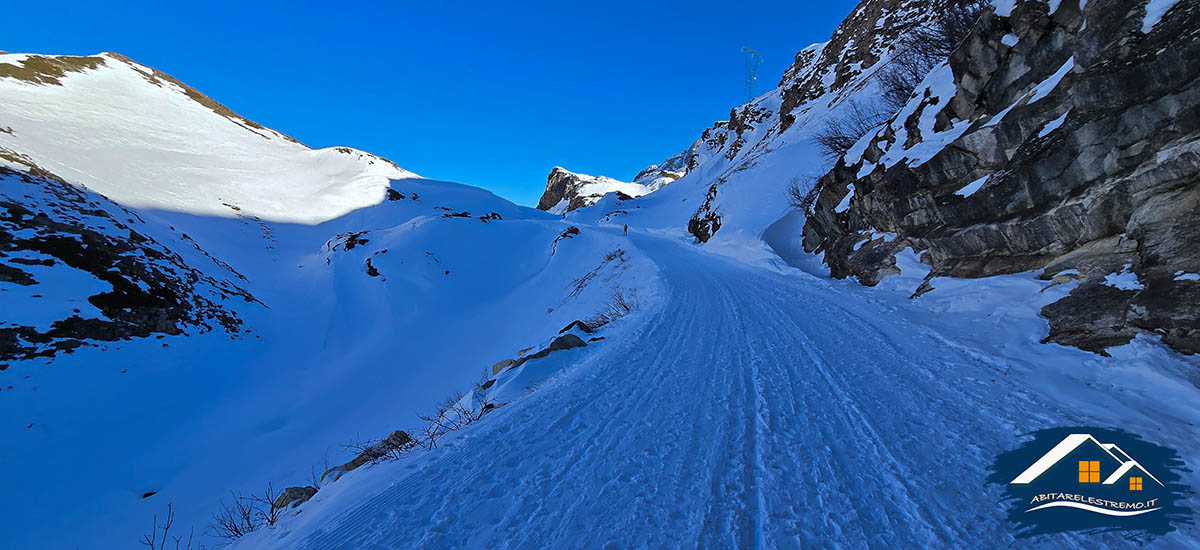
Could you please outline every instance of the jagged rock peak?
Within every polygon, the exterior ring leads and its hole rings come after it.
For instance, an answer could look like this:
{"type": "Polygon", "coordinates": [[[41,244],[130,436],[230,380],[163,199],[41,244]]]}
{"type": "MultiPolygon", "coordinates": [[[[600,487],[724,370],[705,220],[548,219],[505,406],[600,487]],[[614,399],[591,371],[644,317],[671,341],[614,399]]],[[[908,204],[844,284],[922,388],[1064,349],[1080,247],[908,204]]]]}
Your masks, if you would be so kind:
{"type": "Polygon", "coordinates": [[[651,187],[642,183],[626,182],[603,176],[595,176],[572,172],[560,166],[556,166],[550,172],[545,190],[537,205],[538,209],[558,214],[589,206],[600,200],[605,194],[615,193],[625,201],[648,193],[666,184],[659,181],[666,176],[655,175],[652,170],[648,177],[648,183],[655,183],[657,187],[651,187]]]}

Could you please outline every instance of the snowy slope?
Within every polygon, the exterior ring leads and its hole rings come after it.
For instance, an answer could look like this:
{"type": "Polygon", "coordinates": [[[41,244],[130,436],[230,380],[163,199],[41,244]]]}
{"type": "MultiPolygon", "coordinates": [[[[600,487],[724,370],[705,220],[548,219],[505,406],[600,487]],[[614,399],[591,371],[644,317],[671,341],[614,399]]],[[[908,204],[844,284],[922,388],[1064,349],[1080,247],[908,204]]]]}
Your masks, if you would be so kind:
{"type": "MultiPolygon", "coordinates": [[[[271,130],[213,108],[119,57],[38,83],[0,76],[0,141],[10,165],[47,172],[104,193],[142,222],[135,227],[203,277],[234,283],[260,301],[235,308],[247,335],[213,331],[120,341],[42,360],[11,361],[0,372],[0,480],[6,491],[0,510],[4,547],[64,549],[130,547],[172,503],[178,534],[203,534],[210,515],[230,493],[313,484],[313,475],[355,456],[340,445],[415,427],[416,416],[457,391],[504,403],[479,422],[401,460],[350,472],[270,527],[238,541],[234,548],[1004,547],[1015,542],[996,489],[985,486],[986,466],[1029,430],[1066,425],[1116,425],[1178,450],[1191,471],[1183,481],[1200,487],[1200,406],[1193,375],[1200,364],[1142,336],[1106,357],[1041,342],[1048,329],[1036,310],[1075,288],[1018,274],[977,281],[937,278],[935,292],[907,299],[930,271],[909,252],[899,254],[899,272],[871,289],[829,278],[819,256],[804,254],[798,243],[804,218],[784,204],[788,182],[829,169],[810,137],[822,123],[875,92],[870,74],[886,61],[892,38],[927,13],[916,0],[866,0],[831,41],[804,49],[778,88],[739,108],[692,147],[626,183],[601,182],[586,196],[595,203],[560,216],[520,207],[478,188],[414,177],[366,154],[308,150],[271,130]],[[640,307],[581,347],[549,355],[492,376],[491,366],[544,347],[567,325],[607,307],[617,289],[637,289],[640,307]],[[133,117],[119,97],[129,93],[168,103],[167,119],[126,122],[63,114],[95,100],[133,117]],[[158,132],[167,126],[201,141],[218,135],[204,150],[158,132]],[[628,201],[622,185],[670,184],[628,201]],[[112,100],[86,97],[109,83],[112,100]],[[68,136],[109,135],[92,144],[68,136]]],[[[3,311],[65,313],[105,288],[70,270],[30,266],[45,282],[31,288],[0,281],[3,311]]],[[[1046,540],[1052,547],[1093,548],[1130,544],[1116,535],[1071,535],[1046,540]]],[[[1167,547],[1197,548],[1200,532],[1194,524],[1155,542],[1167,547]]]]}
{"type": "MultiPolygon", "coordinates": [[[[6,548],[116,548],[133,546],[171,503],[177,525],[193,526],[203,542],[209,516],[230,493],[305,484],[331,460],[344,461],[342,444],[406,428],[445,397],[469,389],[495,362],[553,338],[565,324],[594,315],[619,287],[651,303],[656,293],[655,267],[609,234],[577,227],[548,214],[512,204],[482,189],[418,178],[366,153],[310,150],[272,130],[200,102],[187,89],[124,59],[107,53],[54,79],[56,64],[38,75],[0,76],[0,137],[7,165],[47,177],[5,173],[0,180],[0,241],[25,248],[0,251],[0,337],[27,326],[55,337],[47,345],[83,336],[86,345],[47,358],[3,360],[0,369],[0,459],[6,498],[0,507],[6,548]],[[220,309],[199,309],[185,324],[102,340],[96,334],[56,333],[51,324],[77,318],[83,326],[120,322],[127,312],[93,306],[111,288],[109,281],[159,297],[176,284],[184,301],[208,300],[220,309]],[[81,241],[108,263],[94,265],[24,250],[48,239],[81,241]],[[220,330],[225,310],[236,314],[237,331],[220,330]],[[32,275],[32,281],[10,279],[11,267],[32,275]]],[[[496,387],[514,395],[564,366],[570,355],[531,362],[496,387]]],[[[7,67],[25,67],[27,56],[6,56],[7,67]]]]}
{"type": "MultiPolygon", "coordinates": [[[[637,289],[648,304],[656,296],[655,267],[628,246],[621,262],[605,264],[607,254],[624,246],[618,238],[590,228],[560,240],[570,224],[554,216],[516,206],[485,191],[451,183],[408,179],[392,181],[392,189],[403,196],[315,226],[156,212],[141,230],[165,243],[187,243],[171,228],[187,227],[188,235],[247,279],[235,279],[262,302],[238,308],[248,335],[232,339],[220,331],[115,342],[42,361],[12,361],[0,373],[5,389],[0,395],[2,479],[8,496],[3,506],[7,548],[126,547],[148,532],[151,518],[173,503],[177,523],[205,531],[208,518],[230,491],[257,492],[266,485],[305,485],[330,462],[346,461],[341,444],[411,427],[417,416],[454,392],[467,391],[494,362],[546,341],[571,321],[593,315],[609,298],[615,285],[637,289]]],[[[43,308],[57,296],[48,292],[41,298],[3,293],[4,311],[43,308]]],[[[529,384],[560,368],[568,356],[529,365],[543,370],[529,384]]],[[[222,271],[197,252],[192,264],[215,274],[222,271]]],[[[85,287],[69,297],[78,300],[92,292],[85,287]]],[[[42,285],[64,290],[54,279],[42,285]]]]}
{"type": "Polygon", "coordinates": [[[242,212],[270,220],[315,224],[383,200],[388,179],[414,176],[385,159],[346,147],[313,150],[280,133],[248,121],[200,93],[165,74],[115,54],[105,53],[86,58],[35,56],[20,53],[0,56],[0,164],[21,169],[36,167],[93,190],[127,206],[185,212],[201,215],[232,217],[237,207],[242,212]]]}
{"type": "Polygon", "coordinates": [[[800,51],[776,88],[730,111],[730,119],[705,130],[691,147],[661,164],[681,167],[687,171],[681,178],[645,197],[619,207],[603,202],[579,214],[579,219],[649,227],[673,233],[688,232],[709,251],[747,258],[781,258],[800,266],[811,263],[811,257],[800,249],[799,236],[804,217],[787,204],[787,187],[794,183],[804,186],[828,170],[833,160],[823,157],[813,138],[828,122],[843,116],[853,103],[874,104],[878,102],[877,74],[888,65],[898,46],[898,36],[927,23],[933,15],[927,3],[909,0],[873,0],[861,2],[827,42],[812,45],[800,51]]]}
{"type": "MultiPolygon", "coordinates": [[[[988,465],[1024,432],[1062,425],[1118,425],[1180,450],[1193,467],[1200,457],[1193,448],[1200,416],[1196,389],[1185,377],[1197,362],[1181,362],[1162,346],[1139,340],[1108,359],[1074,349],[1038,345],[1036,307],[1061,295],[1031,278],[998,282],[988,291],[1012,297],[1006,310],[978,300],[978,286],[933,301],[913,302],[889,288],[818,279],[794,270],[776,272],[700,251],[682,240],[631,231],[630,242],[658,265],[668,295],[606,348],[599,349],[531,395],[500,410],[439,449],[351,475],[327,488],[274,528],[253,533],[233,548],[569,548],[636,547],[804,548],[808,547],[1001,548],[1015,543],[997,487],[985,486],[988,465]]],[[[1055,548],[1126,547],[1121,534],[1072,535],[1041,541],[1055,548]]],[[[1200,534],[1194,524],[1155,542],[1166,548],[1197,548],[1200,534]]]]}

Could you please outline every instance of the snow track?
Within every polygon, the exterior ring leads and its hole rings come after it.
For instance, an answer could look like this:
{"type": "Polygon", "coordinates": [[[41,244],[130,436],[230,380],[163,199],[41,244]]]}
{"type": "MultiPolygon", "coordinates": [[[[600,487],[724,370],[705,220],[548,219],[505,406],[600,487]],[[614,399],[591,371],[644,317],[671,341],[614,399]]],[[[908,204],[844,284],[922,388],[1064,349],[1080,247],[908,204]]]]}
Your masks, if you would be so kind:
{"type": "MultiPolygon", "coordinates": [[[[248,546],[315,549],[352,548],[869,548],[969,548],[1009,546],[1013,538],[996,488],[984,486],[987,466],[1023,433],[1043,427],[1094,422],[960,346],[899,316],[888,316],[859,295],[834,292],[825,282],[750,267],[670,240],[639,234],[630,239],[659,265],[668,295],[637,326],[527,397],[497,411],[453,442],[409,464],[398,463],[365,473],[377,484],[366,491],[337,489],[267,536],[247,540],[248,546]]],[[[1058,536],[1041,542],[1056,547],[1091,547],[1128,544],[1117,535],[1058,536]]],[[[1195,547],[1193,531],[1164,538],[1171,546],[1195,547]]]]}

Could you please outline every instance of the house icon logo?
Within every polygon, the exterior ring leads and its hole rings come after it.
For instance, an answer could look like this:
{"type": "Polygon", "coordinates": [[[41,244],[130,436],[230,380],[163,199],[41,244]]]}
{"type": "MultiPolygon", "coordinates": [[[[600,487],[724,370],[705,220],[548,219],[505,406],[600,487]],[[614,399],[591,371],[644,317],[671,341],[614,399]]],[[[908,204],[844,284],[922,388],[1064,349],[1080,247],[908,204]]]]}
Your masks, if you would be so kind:
{"type": "MultiPolygon", "coordinates": [[[[1029,485],[1065,461],[1067,467],[1077,463],[1077,481],[1081,489],[1090,489],[1098,486],[1115,489],[1127,488],[1131,497],[1141,497],[1147,480],[1161,487],[1166,486],[1115,444],[1101,442],[1088,433],[1076,433],[1069,435],[1014,479],[1010,483],[1029,485]]],[[[1036,499],[1035,503],[1046,501],[1030,508],[1027,512],[1057,507],[1068,507],[1111,516],[1133,516],[1161,510],[1154,498],[1148,501],[1111,501],[1090,497],[1084,500],[1058,498],[1053,494],[1047,494],[1045,499],[1036,499]]],[[[1110,494],[1121,494],[1118,489],[1104,492],[1110,494]]],[[[1067,497],[1062,492],[1058,497],[1067,497]]]]}
{"type": "Polygon", "coordinates": [[[1110,428],[1077,427],[1045,430],[1030,434],[1032,438],[1019,448],[999,456],[987,481],[1003,487],[1003,500],[1008,503],[1009,517],[1018,528],[1018,537],[1072,531],[1094,532],[1121,531],[1132,537],[1152,538],[1174,531],[1178,523],[1192,523],[1192,515],[1182,502],[1191,489],[1180,482],[1182,473],[1187,471],[1177,453],[1171,449],[1148,442],[1130,433],[1110,428]]]}

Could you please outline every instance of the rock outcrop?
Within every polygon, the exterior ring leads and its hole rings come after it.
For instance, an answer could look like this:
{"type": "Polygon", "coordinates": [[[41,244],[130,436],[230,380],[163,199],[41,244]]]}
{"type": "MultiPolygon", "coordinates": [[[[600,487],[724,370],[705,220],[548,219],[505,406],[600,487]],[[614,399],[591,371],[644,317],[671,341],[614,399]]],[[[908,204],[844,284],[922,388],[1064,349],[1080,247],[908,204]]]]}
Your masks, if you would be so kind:
{"type": "Polygon", "coordinates": [[[1042,309],[1051,326],[1047,340],[1098,352],[1148,332],[1183,353],[1200,352],[1200,279],[1200,240],[1200,5],[1179,1],[1159,19],[1147,13],[1145,1],[1117,0],[1065,0],[1057,2],[1028,1],[998,10],[989,7],[947,63],[934,69],[904,108],[879,130],[865,136],[819,182],[821,192],[804,228],[804,249],[822,253],[834,277],[854,276],[867,285],[895,272],[895,253],[911,246],[932,269],[925,288],[933,277],[980,277],[1042,269],[1042,277],[1079,280],[1069,297],[1042,309]]]}
{"type": "MultiPolygon", "coordinates": [[[[911,0],[863,0],[836,30],[827,42],[812,45],[800,51],[783,76],[776,89],[731,110],[728,120],[719,121],[709,128],[688,149],[661,163],[682,172],[680,179],[692,173],[700,204],[688,219],[688,231],[701,243],[708,241],[723,227],[746,229],[745,222],[760,217],[761,207],[783,201],[784,188],[790,176],[809,176],[814,168],[809,161],[779,182],[772,195],[762,194],[765,187],[737,176],[742,172],[753,171],[765,157],[806,139],[823,126],[832,112],[840,108],[850,99],[874,93],[872,81],[880,69],[888,64],[897,49],[899,38],[915,28],[924,26],[952,0],[915,1],[911,0]],[[757,208],[748,207],[744,196],[759,195],[757,208]]],[[[763,164],[801,164],[796,159],[775,157],[763,164]]],[[[761,232],[763,227],[754,227],[750,231],[761,232]]]]}
{"type": "Polygon", "coordinates": [[[416,441],[406,432],[402,430],[396,430],[383,440],[368,446],[349,462],[331,468],[322,474],[321,479],[323,480],[328,476],[332,476],[332,481],[336,481],[347,472],[352,471],[362,466],[382,459],[390,454],[406,450],[415,445],[416,441]]]}
{"type": "Polygon", "coordinates": [[[661,173],[643,171],[640,175],[659,186],[652,189],[640,183],[625,182],[606,177],[575,173],[560,167],[554,167],[548,177],[546,188],[537,205],[538,209],[558,214],[589,206],[595,203],[608,193],[616,193],[619,199],[628,200],[644,195],[663,185],[659,180],[664,177],[661,173]]]}
{"type": "Polygon", "coordinates": [[[318,493],[318,488],[311,486],[303,487],[288,487],[272,504],[272,509],[277,510],[282,509],[286,509],[298,506],[309,500],[318,493]]]}
{"type": "MultiPolygon", "coordinates": [[[[179,254],[153,239],[141,217],[101,196],[49,177],[40,177],[0,166],[0,281],[19,285],[6,293],[6,302],[14,308],[0,320],[0,362],[50,356],[82,346],[148,336],[210,331],[217,327],[237,336],[243,330],[235,306],[256,301],[247,291],[227,280],[218,280],[188,265],[179,254]],[[29,291],[28,303],[19,295],[29,291]],[[43,275],[50,277],[43,287],[43,275]]],[[[184,233],[177,238],[203,255],[208,255],[184,233]]],[[[231,278],[240,280],[241,275],[224,266],[231,278]]]]}

